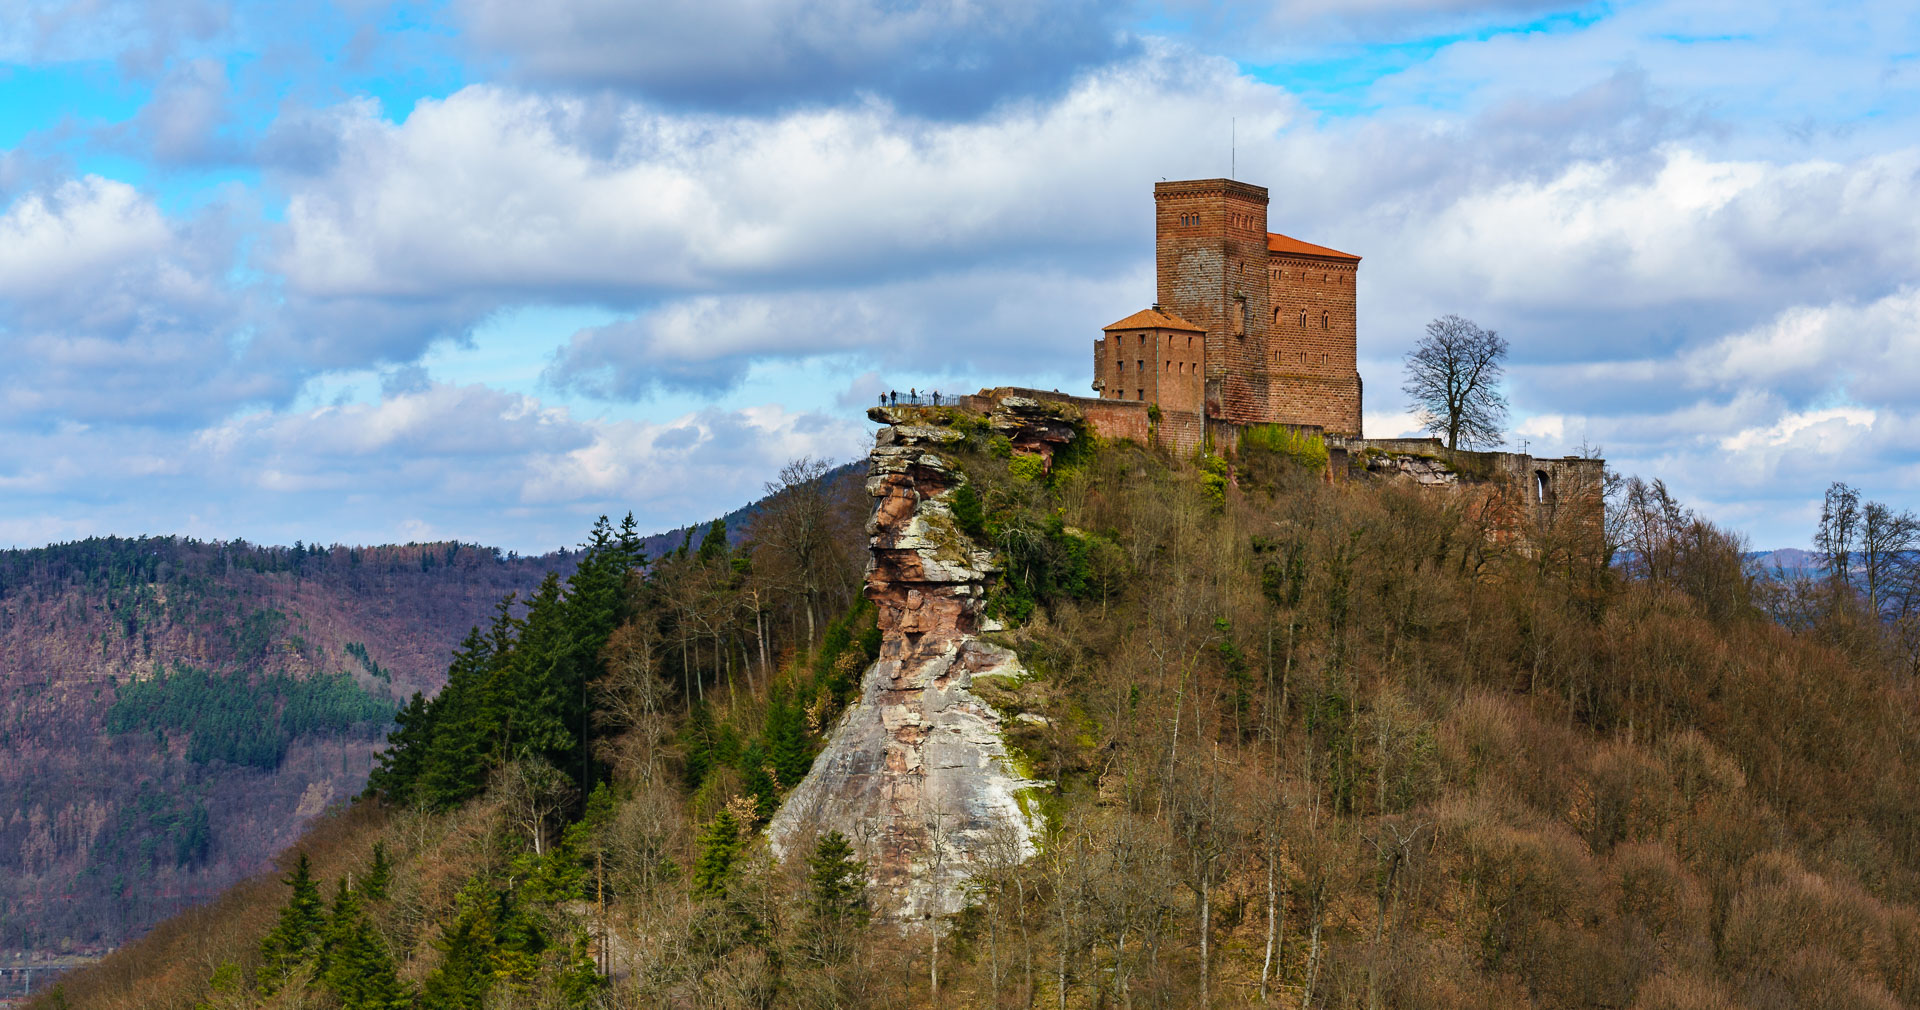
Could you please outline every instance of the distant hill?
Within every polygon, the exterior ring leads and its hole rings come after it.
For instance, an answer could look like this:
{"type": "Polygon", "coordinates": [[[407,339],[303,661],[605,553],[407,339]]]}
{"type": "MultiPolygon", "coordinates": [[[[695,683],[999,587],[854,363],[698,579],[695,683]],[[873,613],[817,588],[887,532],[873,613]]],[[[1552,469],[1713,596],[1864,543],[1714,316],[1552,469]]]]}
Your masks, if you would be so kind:
{"type": "Polygon", "coordinates": [[[1795,548],[1783,548],[1767,551],[1749,552],[1746,556],[1749,564],[1771,574],[1777,568],[1789,576],[1816,573],[1820,567],[1817,557],[1811,551],[1795,548]]]}
{"type": "Polygon", "coordinates": [[[486,622],[505,594],[532,590],[548,572],[568,573],[577,555],[566,551],[527,559],[471,544],[445,542],[376,547],[278,547],[157,537],[95,539],[0,554],[0,958],[19,952],[90,952],[119,945],[175,911],[218,893],[296,838],[313,816],[359,791],[397,703],[417,691],[434,692],[443,681],[450,652],[471,626],[486,622]]]}
{"type": "MultiPolygon", "coordinates": [[[[702,522],[651,535],[642,540],[642,551],[647,558],[658,558],[685,545],[691,549],[696,548],[713,520],[702,522]]],[[[762,502],[756,500],[718,518],[725,522],[729,545],[737,547],[747,536],[753,519],[761,510],[762,502]]],[[[864,475],[868,461],[863,458],[839,466],[827,472],[825,479],[836,483],[854,474],[864,475]]]]}

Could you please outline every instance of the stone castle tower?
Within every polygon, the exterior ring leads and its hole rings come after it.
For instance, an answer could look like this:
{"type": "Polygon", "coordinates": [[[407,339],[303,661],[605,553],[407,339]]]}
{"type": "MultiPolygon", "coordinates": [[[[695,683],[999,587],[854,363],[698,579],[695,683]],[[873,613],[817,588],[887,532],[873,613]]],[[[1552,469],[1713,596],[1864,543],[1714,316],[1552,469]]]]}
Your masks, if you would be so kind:
{"type": "Polygon", "coordinates": [[[1357,371],[1357,318],[1355,288],[1360,257],[1267,231],[1268,190],[1228,178],[1158,183],[1155,188],[1157,304],[1106,327],[1096,344],[1093,386],[1103,400],[1143,402],[1159,408],[1161,436],[1184,448],[1201,443],[1210,422],[1234,425],[1273,423],[1314,426],[1333,436],[1358,437],[1361,433],[1361,381],[1357,371]]]}

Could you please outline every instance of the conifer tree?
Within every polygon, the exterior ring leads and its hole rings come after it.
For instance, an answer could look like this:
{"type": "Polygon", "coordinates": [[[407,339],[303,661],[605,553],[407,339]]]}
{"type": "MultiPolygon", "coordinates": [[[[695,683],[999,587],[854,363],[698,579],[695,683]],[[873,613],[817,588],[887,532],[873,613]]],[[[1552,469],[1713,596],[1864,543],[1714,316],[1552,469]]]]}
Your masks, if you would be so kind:
{"type": "Polygon", "coordinates": [[[726,522],[720,518],[711,522],[707,531],[702,540],[696,556],[697,560],[705,565],[725,558],[729,551],[726,522]]]}
{"type": "Polygon", "coordinates": [[[492,961],[497,948],[498,898],[484,883],[477,880],[465,886],[456,897],[456,913],[452,922],[442,927],[442,936],[436,944],[443,954],[442,963],[427,978],[421,994],[421,1007],[425,1010],[480,1010],[493,980],[492,961]]]}
{"type": "Polygon", "coordinates": [[[576,937],[568,952],[557,980],[560,993],[570,1006],[586,1006],[595,994],[608,985],[609,980],[599,972],[590,952],[587,938],[583,935],[576,937]]]}
{"type": "Polygon", "coordinates": [[[317,974],[325,988],[339,1000],[344,1010],[399,1010],[412,1004],[410,995],[398,980],[392,960],[385,943],[364,916],[358,896],[347,888],[343,881],[328,918],[317,974]]]}
{"type": "Polygon", "coordinates": [[[808,859],[809,911],[817,927],[823,929],[864,928],[870,917],[866,888],[866,863],[854,860],[852,846],[842,833],[836,830],[820,837],[808,859]]]}
{"type": "Polygon", "coordinates": [[[277,923],[262,941],[261,948],[263,960],[259,975],[261,988],[268,993],[275,991],[301,966],[309,962],[316,952],[325,923],[324,908],[307,856],[302,852],[298,857],[293,874],[284,880],[292,889],[292,894],[280,913],[277,923]]]}
{"type": "Polygon", "coordinates": [[[723,808],[700,837],[700,852],[693,870],[693,889],[696,896],[705,899],[717,899],[724,896],[742,845],[739,822],[731,811],[723,808]]]}
{"type": "Polygon", "coordinates": [[[349,945],[353,928],[359,918],[360,903],[344,877],[337,883],[336,893],[327,912],[313,960],[315,978],[325,980],[330,977],[335,954],[349,945]]]}
{"type": "Polygon", "coordinates": [[[366,793],[370,795],[380,795],[394,801],[410,800],[419,777],[423,759],[432,734],[434,706],[417,690],[409,702],[395,714],[396,728],[388,735],[388,746],[379,754],[377,766],[370,772],[366,793]]]}
{"type": "Polygon", "coordinates": [[[362,891],[367,899],[375,901],[383,900],[387,897],[391,879],[392,868],[386,850],[384,842],[377,841],[373,844],[371,863],[362,883],[362,891]]]}
{"type": "Polygon", "coordinates": [[[782,789],[789,790],[797,786],[811,768],[813,755],[803,711],[783,689],[773,698],[768,712],[766,734],[768,756],[782,789]]]}

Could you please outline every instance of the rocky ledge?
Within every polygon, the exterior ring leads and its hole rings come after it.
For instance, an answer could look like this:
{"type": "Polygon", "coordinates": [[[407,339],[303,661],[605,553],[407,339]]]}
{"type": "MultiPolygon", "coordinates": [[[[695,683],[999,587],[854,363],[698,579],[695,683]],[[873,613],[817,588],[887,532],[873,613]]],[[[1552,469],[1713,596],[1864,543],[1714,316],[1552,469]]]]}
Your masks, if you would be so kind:
{"type": "MultiPolygon", "coordinates": [[[[980,422],[980,414],[952,409],[899,407],[869,411],[883,425],[871,455],[867,490],[877,501],[871,520],[866,595],[878,605],[882,644],[879,658],[863,675],[861,696],[842,716],[806,778],[790,793],[768,828],[776,853],[803,851],[818,833],[842,831],[866,859],[880,917],[906,925],[923,924],[964,906],[966,881],[982,865],[1031,857],[1038,824],[1023,802],[1022,791],[1041,785],[1018,772],[1003,740],[1003,716],[971,690],[977,678],[1025,676],[1013,652],[979,639],[986,591],[999,571],[992,552],[969,539],[956,523],[947,500],[965,478],[941,452],[966,440],[956,421],[980,422]]],[[[1071,420],[1021,396],[994,400],[983,420],[1020,450],[1051,457],[1053,449],[1075,436],[1071,420]]]]}

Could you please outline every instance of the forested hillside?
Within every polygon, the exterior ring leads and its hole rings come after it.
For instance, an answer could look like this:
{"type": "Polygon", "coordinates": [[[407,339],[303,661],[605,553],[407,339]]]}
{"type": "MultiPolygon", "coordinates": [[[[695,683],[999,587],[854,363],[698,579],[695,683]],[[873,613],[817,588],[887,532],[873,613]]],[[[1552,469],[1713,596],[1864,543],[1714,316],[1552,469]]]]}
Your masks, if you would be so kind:
{"type": "Polygon", "coordinates": [[[571,570],[571,554],[522,559],[471,545],[440,543],[368,548],[274,547],[163,538],[101,539],[0,553],[0,754],[0,947],[0,959],[35,953],[86,953],[116,946],[167,915],[217,894],[298,837],[307,820],[358,792],[397,705],[415,690],[438,688],[451,650],[470,626],[487,621],[504,595],[532,589],[547,572],[571,570]]]}
{"type": "Polygon", "coordinates": [[[1777,585],[1747,571],[1739,539],[1692,516],[1655,485],[1631,485],[1606,527],[1634,562],[1615,566],[1599,536],[1504,535],[1471,500],[1383,482],[1322,480],[1325,456],[1250,440],[1236,460],[1174,461],[1126,444],[1078,447],[1044,468],[983,426],[955,423],[953,521],[997,550],[1004,574],[987,605],[1031,675],[992,694],[1023,777],[1047,783],[1026,800],[1044,826],[1038,856],[989,863],[974,878],[970,908],[934,922],[873,922],[861,862],[865,838],[819,837],[783,865],[771,857],[760,830],[809,765],[881,644],[858,588],[862,495],[787,473],[737,548],[718,527],[687,550],[639,567],[635,541],[602,525],[575,573],[463,643],[439,698],[410,705],[368,799],[321,823],[280,866],[69,980],[58,1000],[85,1007],[1196,1007],[1630,1007],[1648,1010],[1920,1006],[1920,725],[1908,662],[1846,575],[1777,585]]]}

